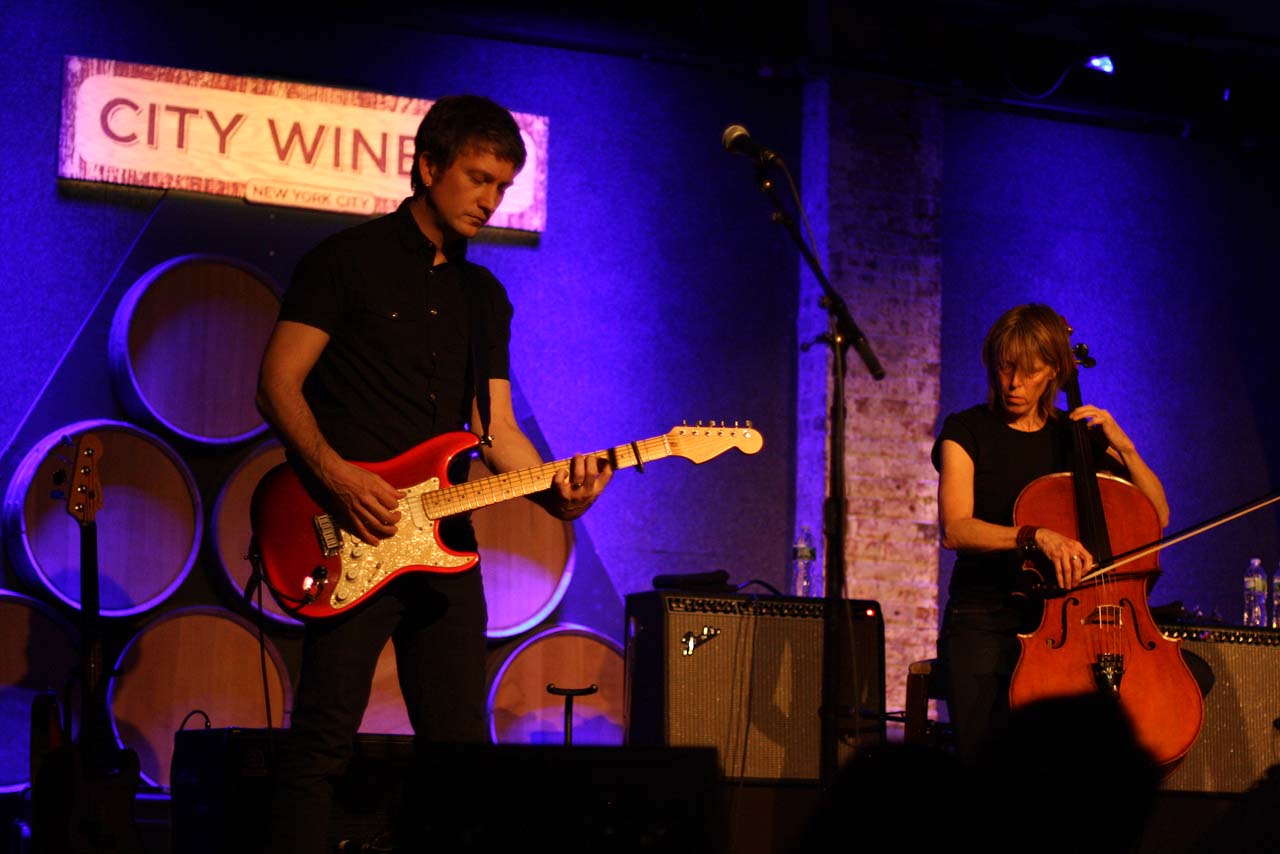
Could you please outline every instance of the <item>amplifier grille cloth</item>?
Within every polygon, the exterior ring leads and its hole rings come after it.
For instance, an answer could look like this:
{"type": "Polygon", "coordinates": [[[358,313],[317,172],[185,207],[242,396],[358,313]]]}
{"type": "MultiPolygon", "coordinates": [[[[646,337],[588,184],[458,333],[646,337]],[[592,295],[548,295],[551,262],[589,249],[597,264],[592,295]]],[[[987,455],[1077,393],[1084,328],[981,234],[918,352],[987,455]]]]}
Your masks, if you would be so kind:
{"type": "Polygon", "coordinates": [[[1280,762],[1280,731],[1275,724],[1280,717],[1280,630],[1167,627],[1162,630],[1169,636],[1182,638],[1182,650],[1206,661],[1213,673],[1213,686],[1206,697],[1204,726],[1200,737],[1179,766],[1164,782],[1164,789],[1206,792],[1244,792],[1265,775],[1267,768],[1280,762]]]}

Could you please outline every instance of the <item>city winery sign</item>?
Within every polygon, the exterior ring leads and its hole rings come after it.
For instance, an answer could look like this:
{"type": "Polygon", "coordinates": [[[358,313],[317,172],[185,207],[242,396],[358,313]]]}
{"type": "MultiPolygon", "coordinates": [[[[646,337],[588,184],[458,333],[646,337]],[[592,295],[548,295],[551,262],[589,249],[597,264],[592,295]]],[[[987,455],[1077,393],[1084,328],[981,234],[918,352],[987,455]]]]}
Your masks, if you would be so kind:
{"type": "MultiPolygon", "coordinates": [[[[409,194],[415,132],[431,100],[273,80],[78,57],[65,58],[59,165],[60,178],[182,190],[239,197],[251,202],[368,215],[390,212],[409,194]]],[[[546,224],[547,117],[515,113],[528,151],[528,161],[489,224],[498,227],[542,232],[546,224]]]]}

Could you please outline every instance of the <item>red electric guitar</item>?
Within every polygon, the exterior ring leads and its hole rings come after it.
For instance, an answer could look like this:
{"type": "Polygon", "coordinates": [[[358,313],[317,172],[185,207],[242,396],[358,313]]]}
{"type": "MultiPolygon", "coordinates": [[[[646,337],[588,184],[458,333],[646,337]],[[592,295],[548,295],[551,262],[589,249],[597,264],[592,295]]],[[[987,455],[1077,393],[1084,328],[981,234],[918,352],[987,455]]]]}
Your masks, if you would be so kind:
{"type": "MultiPolygon", "coordinates": [[[[408,494],[401,501],[397,533],[373,547],[342,528],[336,518],[321,506],[288,463],[276,467],[265,475],[252,497],[251,516],[258,557],[267,585],[283,609],[302,618],[325,618],[344,612],[406,571],[457,573],[471,568],[480,560],[478,554],[454,552],[438,539],[439,520],[549,489],[556,472],[569,466],[569,459],[453,485],[447,479],[448,464],[458,454],[478,446],[478,437],[468,432],[450,432],[434,438],[388,461],[359,464],[408,494]]],[[[719,424],[676,427],[664,435],[589,454],[606,460],[615,469],[642,467],[652,461],[675,455],[700,464],[733,448],[750,455],[760,451],[764,439],[747,421],[745,426],[719,424]]]]}
{"type": "Polygon", "coordinates": [[[54,700],[49,696],[38,697],[32,708],[32,743],[40,748],[32,750],[32,851],[36,854],[143,854],[143,845],[132,816],[139,783],[139,763],[136,753],[118,746],[108,717],[99,612],[100,604],[96,517],[103,504],[99,473],[103,445],[97,437],[87,432],[76,439],[70,465],[71,475],[65,486],[68,513],[78,522],[80,533],[81,653],[81,704],[79,737],[72,743],[70,714],[59,724],[54,700]]]}

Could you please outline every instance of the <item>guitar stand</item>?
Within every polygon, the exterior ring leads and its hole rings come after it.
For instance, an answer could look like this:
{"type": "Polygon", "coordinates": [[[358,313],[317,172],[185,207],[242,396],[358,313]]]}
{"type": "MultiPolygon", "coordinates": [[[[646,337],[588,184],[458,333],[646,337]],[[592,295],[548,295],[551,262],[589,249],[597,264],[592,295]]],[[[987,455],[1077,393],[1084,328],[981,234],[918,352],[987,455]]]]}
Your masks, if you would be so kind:
{"type": "Polygon", "coordinates": [[[272,584],[265,571],[257,538],[255,535],[251,540],[244,559],[249,562],[251,569],[249,576],[241,593],[243,601],[252,607],[255,594],[258,594],[258,603],[261,607],[261,588],[265,587],[288,614],[293,615],[296,610],[316,600],[325,583],[325,568],[319,565],[313,573],[311,580],[317,583],[309,587],[303,597],[284,595],[272,584]]]}
{"type": "Polygon", "coordinates": [[[554,683],[550,683],[545,687],[548,694],[565,697],[564,732],[564,746],[571,746],[572,740],[573,700],[578,696],[587,696],[597,693],[598,685],[592,683],[589,687],[576,689],[562,688],[557,688],[554,683]]]}
{"type": "Polygon", "coordinates": [[[249,562],[251,570],[242,593],[242,597],[245,603],[252,606],[254,595],[258,590],[265,577],[265,573],[262,566],[261,557],[256,537],[252,537],[248,550],[244,557],[249,562]]]}

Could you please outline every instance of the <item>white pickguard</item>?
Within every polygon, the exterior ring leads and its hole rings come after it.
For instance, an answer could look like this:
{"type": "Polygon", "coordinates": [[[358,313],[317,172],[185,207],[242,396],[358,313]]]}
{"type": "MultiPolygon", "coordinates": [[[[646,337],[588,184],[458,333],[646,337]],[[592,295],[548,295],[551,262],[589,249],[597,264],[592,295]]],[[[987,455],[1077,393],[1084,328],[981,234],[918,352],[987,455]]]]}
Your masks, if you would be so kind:
{"type": "Polygon", "coordinates": [[[467,556],[457,556],[444,551],[436,539],[434,520],[427,517],[419,496],[439,489],[439,478],[433,478],[404,490],[408,495],[400,502],[401,518],[397,524],[397,533],[372,546],[345,530],[341,530],[342,544],[340,552],[341,572],[330,598],[330,604],[337,611],[358,601],[389,576],[405,566],[418,565],[442,568],[460,567],[471,559],[467,556]]]}

